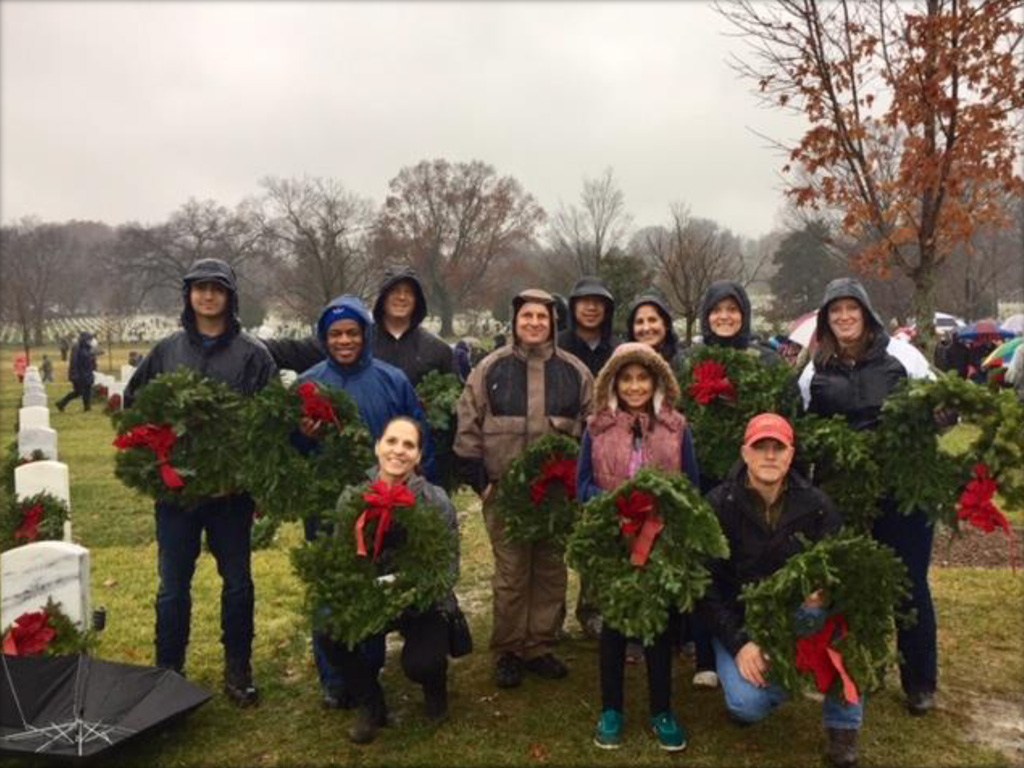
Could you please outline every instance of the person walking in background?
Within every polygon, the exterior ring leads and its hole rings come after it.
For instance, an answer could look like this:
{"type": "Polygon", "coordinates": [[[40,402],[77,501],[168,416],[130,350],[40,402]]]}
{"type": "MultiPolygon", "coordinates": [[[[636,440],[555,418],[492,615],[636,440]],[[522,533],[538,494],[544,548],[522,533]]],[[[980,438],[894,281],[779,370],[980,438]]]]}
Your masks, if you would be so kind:
{"type": "Polygon", "coordinates": [[[25,374],[28,366],[28,357],[26,353],[20,352],[13,358],[13,369],[19,383],[23,383],[25,374]]]}
{"type": "Polygon", "coordinates": [[[44,353],[40,368],[41,379],[45,383],[51,383],[54,381],[53,376],[53,363],[47,354],[44,353]]]}
{"type": "Polygon", "coordinates": [[[67,335],[63,335],[58,338],[58,344],[62,362],[67,361],[69,351],[71,347],[71,343],[67,335]]]}
{"type": "Polygon", "coordinates": [[[67,375],[72,383],[72,390],[56,403],[58,410],[62,412],[72,400],[78,397],[83,398],[83,411],[89,411],[91,407],[92,388],[94,381],[94,373],[96,369],[96,353],[93,334],[87,331],[82,331],[77,342],[71,352],[67,375]]]}

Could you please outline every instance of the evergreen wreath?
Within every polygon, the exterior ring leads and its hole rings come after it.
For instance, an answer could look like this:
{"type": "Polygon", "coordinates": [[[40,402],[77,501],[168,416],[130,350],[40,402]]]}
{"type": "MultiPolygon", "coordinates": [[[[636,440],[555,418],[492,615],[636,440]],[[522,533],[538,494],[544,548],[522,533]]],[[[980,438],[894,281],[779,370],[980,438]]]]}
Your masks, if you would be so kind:
{"type": "Polygon", "coordinates": [[[796,385],[794,371],[788,366],[766,364],[750,351],[700,344],[693,349],[678,375],[682,393],[677,408],[685,414],[692,430],[694,445],[702,475],[718,479],[725,478],[739,456],[747,421],[758,413],[773,412],[792,420],[799,410],[799,391],[796,385]]]}
{"type": "Polygon", "coordinates": [[[194,370],[180,367],[174,371],[158,375],[138,391],[131,408],[113,413],[112,418],[117,434],[113,444],[120,449],[115,458],[115,475],[127,486],[140,491],[158,501],[170,502],[188,508],[211,496],[234,492],[240,487],[237,468],[242,437],[242,397],[223,383],[203,376],[194,370]]]}
{"type": "Polygon", "coordinates": [[[549,433],[534,440],[508,467],[499,481],[495,501],[497,510],[503,520],[505,535],[510,542],[519,543],[546,541],[563,544],[578,516],[579,505],[576,500],[576,466],[580,446],[575,439],[560,433],[549,433]]]}
{"type": "Polygon", "coordinates": [[[434,443],[434,455],[438,484],[449,493],[453,492],[460,484],[457,472],[454,450],[454,442],[457,429],[456,407],[464,386],[456,375],[432,370],[416,386],[416,394],[425,413],[434,443]]]}
{"type": "Polygon", "coordinates": [[[687,613],[705,592],[711,580],[707,560],[728,557],[728,545],[715,513],[696,488],[683,475],[670,475],[654,468],[642,468],[631,480],[614,491],[592,499],[583,506],[582,515],[568,541],[567,561],[592,587],[603,621],[626,636],[638,638],[648,645],[666,629],[672,607],[687,613]],[[625,510],[636,511],[646,498],[653,501],[649,508],[664,525],[657,533],[645,562],[636,565],[635,547],[623,533],[632,523],[638,540],[645,538],[639,515],[624,521],[625,510]]]}
{"type": "Polygon", "coordinates": [[[93,630],[81,631],[62,610],[59,603],[55,603],[51,596],[41,611],[23,613],[4,629],[2,642],[4,654],[27,656],[35,655],[56,656],[90,652],[97,644],[96,634],[93,630]]]}
{"type": "MultiPolygon", "coordinates": [[[[825,610],[830,617],[842,616],[849,633],[832,644],[842,655],[843,665],[860,691],[872,690],[882,682],[886,665],[896,658],[890,642],[896,622],[906,626],[912,619],[911,614],[900,614],[897,608],[910,593],[905,566],[892,550],[864,535],[825,538],[813,544],[804,539],[805,550],[789,559],[784,566],[762,581],[744,586],[740,598],[745,604],[745,631],[770,660],[768,678],[790,692],[798,692],[808,687],[810,679],[799,671],[797,660],[797,640],[813,627],[799,626],[797,611],[805,599],[818,589],[824,590],[825,610]]],[[[837,678],[834,687],[842,688],[837,678]]]]}
{"type": "Polygon", "coordinates": [[[314,628],[351,647],[367,637],[385,630],[405,609],[424,610],[444,600],[454,586],[454,577],[447,565],[453,560],[458,544],[440,512],[415,498],[411,506],[395,505],[390,507],[390,529],[380,535],[383,545],[378,554],[375,546],[381,518],[367,520],[362,530],[364,541],[373,542],[364,556],[357,552],[356,525],[371,506],[364,497],[374,488],[369,482],[345,490],[339,499],[336,509],[322,520],[322,527],[317,537],[292,551],[293,568],[305,585],[305,606],[314,628]]]}
{"type": "Polygon", "coordinates": [[[0,508],[0,552],[5,550],[35,541],[62,539],[64,523],[69,517],[68,505],[60,499],[47,492],[41,492],[30,497],[18,499],[12,494],[0,508]]]}
{"type": "Polygon", "coordinates": [[[253,551],[270,548],[273,544],[280,525],[280,519],[274,518],[261,514],[254,517],[251,533],[251,548],[253,551]]]}
{"type": "Polygon", "coordinates": [[[266,517],[280,522],[318,516],[332,509],[343,489],[363,481],[367,469],[373,465],[372,440],[351,397],[340,389],[321,387],[311,381],[286,387],[276,379],[250,400],[246,409],[244,423],[244,444],[251,447],[242,459],[241,476],[243,485],[253,497],[257,506],[266,517]],[[299,430],[304,415],[320,422],[315,448],[306,454],[301,451],[294,440],[302,440],[299,430]]]}

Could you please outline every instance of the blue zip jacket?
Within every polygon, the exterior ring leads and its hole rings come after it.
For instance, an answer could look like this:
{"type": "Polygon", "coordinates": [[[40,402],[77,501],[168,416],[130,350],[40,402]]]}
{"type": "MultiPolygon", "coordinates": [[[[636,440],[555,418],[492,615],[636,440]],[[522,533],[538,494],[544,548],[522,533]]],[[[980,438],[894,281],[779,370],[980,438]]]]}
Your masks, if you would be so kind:
{"type": "Polygon", "coordinates": [[[323,386],[343,390],[355,401],[361,416],[374,440],[378,440],[388,422],[395,416],[410,416],[422,425],[425,437],[421,468],[430,483],[436,483],[433,443],[426,417],[420,405],[414,389],[406,376],[399,368],[374,358],[372,351],[374,339],[374,320],[358,297],[346,294],[335,298],[324,309],[317,323],[317,337],[327,357],[303,372],[298,378],[299,382],[312,381],[323,386]],[[337,308],[345,308],[351,311],[363,327],[363,344],[360,357],[351,365],[341,365],[327,353],[326,335],[329,325],[328,318],[337,308]]]}

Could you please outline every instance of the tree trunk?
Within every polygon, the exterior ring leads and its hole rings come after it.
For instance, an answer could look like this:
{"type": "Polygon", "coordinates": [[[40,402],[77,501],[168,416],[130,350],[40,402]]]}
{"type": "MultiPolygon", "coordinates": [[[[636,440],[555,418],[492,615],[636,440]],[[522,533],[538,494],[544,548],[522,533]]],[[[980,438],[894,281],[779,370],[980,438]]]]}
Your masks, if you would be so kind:
{"type": "Polygon", "coordinates": [[[913,313],[916,320],[917,336],[916,341],[930,359],[934,350],[936,340],[934,323],[935,301],[935,275],[934,258],[922,248],[920,265],[913,272],[911,276],[915,287],[913,302],[913,313]]]}
{"type": "Polygon", "coordinates": [[[442,324],[441,323],[440,335],[445,338],[454,337],[453,318],[454,313],[450,298],[446,292],[440,291],[437,296],[442,324]]]}

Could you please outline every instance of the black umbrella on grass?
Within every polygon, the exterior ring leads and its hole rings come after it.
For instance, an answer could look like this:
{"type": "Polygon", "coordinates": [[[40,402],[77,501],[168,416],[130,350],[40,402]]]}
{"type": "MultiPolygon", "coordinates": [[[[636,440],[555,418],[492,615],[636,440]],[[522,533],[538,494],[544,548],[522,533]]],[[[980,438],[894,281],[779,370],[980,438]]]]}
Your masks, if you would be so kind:
{"type": "Polygon", "coordinates": [[[99,660],[84,654],[67,656],[15,656],[3,654],[0,681],[0,753],[39,754],[78,757],[93,755],[152,729],[205,703],[213,694],[170,670],[99,660]]]}

